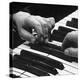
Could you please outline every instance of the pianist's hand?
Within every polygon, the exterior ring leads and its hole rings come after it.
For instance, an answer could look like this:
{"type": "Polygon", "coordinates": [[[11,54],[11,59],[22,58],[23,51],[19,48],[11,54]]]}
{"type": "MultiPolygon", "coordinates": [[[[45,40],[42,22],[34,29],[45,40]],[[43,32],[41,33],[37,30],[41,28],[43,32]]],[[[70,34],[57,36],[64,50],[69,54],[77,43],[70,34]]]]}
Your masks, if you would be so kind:
{"type": "Polygon", "coordinates": [[[54,25],[55,21],[53,17],[45,18],[40,16],[34,15],[28,14],[30,13],[20,11],[20,12],[17,13],[13,15],[13,19],[16,24],[19,34],[22,39],[27,40],[33,43],[37,40],[42,41],[45,39],[47,40],[48,38],[48,30],[51,30],[52,26],[54,25]],[[36,37],[34,36],[30,30],[33,30],[31,29],[35,29],[36,33],[37,31],[38,36],[36,37]]]}
{"type": "Polygon", "coordinates": [[[73,31],[69,33],[68,33],[63,41],[62,47],[64,51],[65,54],[73,57],[78,57],[78,31],[73,31]]]}

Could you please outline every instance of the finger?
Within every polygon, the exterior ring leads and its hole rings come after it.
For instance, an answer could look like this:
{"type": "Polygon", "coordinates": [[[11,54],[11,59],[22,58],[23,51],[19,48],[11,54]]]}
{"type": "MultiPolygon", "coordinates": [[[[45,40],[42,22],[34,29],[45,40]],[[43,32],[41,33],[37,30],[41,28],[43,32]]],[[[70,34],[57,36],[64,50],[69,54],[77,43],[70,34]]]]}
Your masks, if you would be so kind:
{"type": "Polygon", "coordinates": [[[34,43],[36,39],[33,35],[24,29],[21,29],[21,32],[18,33],[20,33],[20,37],[25,40],[30,41],[28,42],[34,43]]]}
{"type": "Polygon", "coordinates": [[[47,23],[48,27],[49,25],[48,32],[48,40],[45,41],[51,41],[51,31],[55,25],[55,19],[53,17],[45,18],[43,16],[43,18],[47,23]]]}
{"type": "Polygon", "coordinates": [[[30,21],[33,27],[36,31],[38,33],[38,37],[42,36],[43,34],[42,28],[40,23],[38,23],[40,22],[36,20],[34,16],[31,16],[31,17],[30,21]]]}
{"type": "Polygon", "coordinates": [[[15,21],[16,26],[21,28],[24,23],[24,19],[26,19],[30,17],[31,15],[29,13],[20,11],[18,12],[12,15],[14,16],[12,16],[14,23],[15,21]]]}
{"type": "Polygon", "coordinates": [[[73,32],[69,32],[64,39],[63,42],[62,46],[63,50],[69,47],[78,47],[78,32],[76,31],[71,31],[73,32]]]}
{"type": "Polygon", "coordinates": [[[65,55],[66,55],[78,58],[78,48],[68,48],[64,51],[65,55]]]}
{"type": "Polygon", "coordinates": [[[34,18],[41,24],[42,32],[43,30],[43,35],[46,39],[48,36],[48,30],[49,26],[48,26],[46,21],[44,20],[43,19],[41,16],[34,16],[34,18]]]}
{"type": "Polygon", "coordinates": [[[55,21],[54,17],[50,17],[48,18],[44,18],[44,19],[48,24],[51,29],[55,26],[55,21]]]}

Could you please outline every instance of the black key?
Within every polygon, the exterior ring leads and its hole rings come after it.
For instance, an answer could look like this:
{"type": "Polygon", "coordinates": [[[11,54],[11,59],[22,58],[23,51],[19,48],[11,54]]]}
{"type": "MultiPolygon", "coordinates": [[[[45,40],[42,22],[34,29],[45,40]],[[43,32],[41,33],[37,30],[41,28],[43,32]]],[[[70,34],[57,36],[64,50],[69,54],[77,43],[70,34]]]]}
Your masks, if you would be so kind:
{"type": "Polygon", "coordinates": [[[12,78],[21,78],[21,77],[14,74],[13,74],[8,75],[12,78]]]}
{"type": "Polygon", "coordinates": [[[43,45],[54,49],[56,49],[62,51],[62,50],[61,46],[53,45],[55,44],[46,43],[42,43],[42,47],[43,45]]]}
{"type": "Polygon", "coordinates": [[[72,22],[77,23],[78,23],[78,19],[76,18],[72,18],[72,22]]]}
{"type": "Polygon", "coordinates": [[[72,18],[72,20],[71,21],[67,21],[66,25],[71,27],[78,28],[78,19],[76,18],[72,18]]]}
{"type": "Polygon", "coordinates": [[[53,67],[59,68],[59,69],[63,70],[64,68],[63,64],[61,62],[51,59],[48,57],[43,56],[38,54],[33,53],[35,52],[31,53],[33,52],[27,52],[29,51],[22,50],[21,52],[21,56],[28,57],[29,57],[33,59],[41,61],[53,67]]]}
{"type": "Polygon", "coordinates": [[[54,34],[51,39],[56,41],[63,42],[64,38],[62,35],[55,34],[57,35],[54,34]]]}
{"type": "Polygon", "coordinates": [[[78,28],[78,19],[76,18],[72,18],[73,27],[78,28]]]}
{"type": "Polygon", "coordinates": [[[74,31],[75,30],[71,29],[61,26],[60,25],[58,30],[54,30],[51,36],[51,40],[55,40],[60,42],[64,42],[63,41],[68,32],[74,31]]]}
{"type": "Polygon", "coordinates": [[[12,61],[14,62],[13,67],[15,67],[19,69],[21,69],[25,71],[27,71],[34,74],[38,76],[49,76],[49,74],[33,66],[28,64],[25,65],[23,62],[20,62],[17,60],[12,61]]]}
{"type": "Polygon", "coordinates": [[[17,57],[18,61],[24,63],[25,65],[28,64],[38,68],[48,73],[52,73],[54,75],[58,74],[57,70],[53,67],[50,66],[45,63],[35,60],[34,60],[29,57],[24,57],[17,55],[14,56],[17,57]]]}
{"type": "Polygon", "coordinates": [[[51,39],[57,41],[62,42],[63,41],[65,36],[67,33],[57,30],[54,30],[52,34],[51,39]]]}
{"type": "Polygon", "coordinates": [[[74,30],[63,26],[59,26],[59,29],[58,30],[63,33],[67,34],[69,32],[74,31],[74,30]]]}
{"type": "Polygon", "coordinates": [[[64,35],[63,31],[55,30],[54,29],[52,36],[55,35],[64,36],[64,35]]]}
{"type": "Polygon", "coordinates": [[[64,54],[63,52],[53,48],[46,46],[42,45],[44,46],[40,45],[32,45],[31,48],[39,51],[47,53],[60,58],[65,60],[71,62],[73,61],[78,62],[78,58],[71,57],[64,54]]]}
{"type": "Polygon", "coordinates": [[[74,26],[72,22],[71,21],[67,21],[66,26],[74,27],[72,26],[74,26]]]}

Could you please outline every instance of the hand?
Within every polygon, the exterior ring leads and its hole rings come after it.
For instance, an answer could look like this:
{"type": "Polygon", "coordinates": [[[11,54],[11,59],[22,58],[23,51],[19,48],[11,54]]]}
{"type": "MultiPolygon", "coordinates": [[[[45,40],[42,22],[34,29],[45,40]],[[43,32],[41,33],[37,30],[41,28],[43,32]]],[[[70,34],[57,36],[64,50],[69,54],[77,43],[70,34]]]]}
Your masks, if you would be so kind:
{"type": "Polygon", "coordinates": [[[49,31],[52,27],[53,26],[54,26],[55,21],[53,17],[47,18],[42,17],[40,16],[36,16],[29,14],[30,13],[20,11],[20,12],[17,13],[13,15],[13,19],[16,24],[19,34],[22,39],[27,40],[33,43],[37,40],[42,41],[43,41],[44,38],[48,39],[48,29],[49,31]],[[37,37],[36,37],[29,31],[31,30],[34,29],[36,31],[37,35],[37,37]]]}
{"type": "Polygon", "coordinates": [[[65,54],[69,56],[76,57],[78,57],[78,31],[73,31],[68,33],[63,41],[62,47],[64,51],[65,54]]]}

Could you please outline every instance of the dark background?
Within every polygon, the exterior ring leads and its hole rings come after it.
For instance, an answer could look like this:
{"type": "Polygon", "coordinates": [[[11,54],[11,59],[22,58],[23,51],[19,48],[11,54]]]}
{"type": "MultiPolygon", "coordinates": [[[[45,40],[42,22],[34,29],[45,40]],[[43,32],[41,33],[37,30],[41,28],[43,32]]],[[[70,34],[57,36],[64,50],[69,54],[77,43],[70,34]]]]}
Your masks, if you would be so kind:
{"type": "Polygon", "coordinates": [[[47,4],[33,3],[27,3],[17,2],[13,2],[11,3],[10,4],[10,14],[11,14],[15,13],[19,11],[23,11],[28,12],[34,15],[39,15],[45,17],[51,17],[49,16],[53,17],[52,16],[55,18],[56,22],[63,18],[69,14],[79,8],[77,7],[79,6],[69,5],[61,5],[51,4],[47,4]]]}

